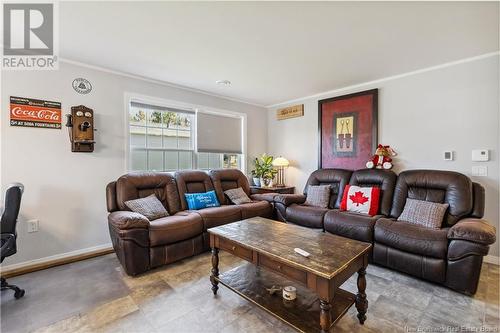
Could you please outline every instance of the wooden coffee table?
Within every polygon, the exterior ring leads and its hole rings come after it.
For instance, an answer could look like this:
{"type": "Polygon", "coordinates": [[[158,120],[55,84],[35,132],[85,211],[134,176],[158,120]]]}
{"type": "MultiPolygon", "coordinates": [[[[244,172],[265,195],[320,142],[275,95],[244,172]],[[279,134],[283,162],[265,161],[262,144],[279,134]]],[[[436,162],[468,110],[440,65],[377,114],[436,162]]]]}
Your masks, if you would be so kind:
{"type": "Polygon", "coordinates": [[[218,292],[220,283],[300,331],[307,332],[328,332],[354,303],[358,312],[357,316],[361,324],[365,322],[368,305],[365,291],[366,287],[365,270],[368,264],[368,257],[371,244],[358,241],[307,228],[275,221],[264,218],[257,217],[209,229],[212,258],[211,282],[214,295],[218,292]],[[250,262],[219,275],[219,248],[250,262]],[[297,288],[297,299],[293,301],[284,301],[280,292],[271,296],[267,289],[273,286],[282,286],[292,285],[297,288]],[[358,273],[357,283],[358,293],[355,295],[339,287],[356,272],[358,273]],[[307,259],[293,251],[298,247],[312,254],[307,259]]]}

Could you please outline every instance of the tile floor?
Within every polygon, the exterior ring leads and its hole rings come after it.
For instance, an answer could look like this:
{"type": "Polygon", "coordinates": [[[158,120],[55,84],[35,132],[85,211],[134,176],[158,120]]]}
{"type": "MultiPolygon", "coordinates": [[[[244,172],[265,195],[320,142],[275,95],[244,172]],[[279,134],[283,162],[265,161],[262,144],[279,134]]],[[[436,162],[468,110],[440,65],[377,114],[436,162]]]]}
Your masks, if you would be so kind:
{"type": "MultiPolygon", "coordinates": [[[[207,253],[148,273],[136,278],[127,277],[113,254],[11,278],[9,282],[17,284],[26,290],[26,297],[16,301],[10,291],[3,291],[1,295],[1,332],[236,332],[294,332],[290,327],[221,286],[217,297],[213,297],[208,279],[210,268],[210,255],[207,253]]],[[[465,296],[442,287],[373,265],[369,266],[367,272],[368,318],[364,326],[359,325],[354,307],[341,319],[335,328],[335,332],[462,332],[466,329],[475,332],[498,332],[500,324],[499,301],[499,266],[484,264],[478,292],[474,297],[465,296]]],[[[241,260],[221,252],[220,259],[221,272],[239,264],[241,260]]],[[[356,282],[354,276],[343,286],[348,290],[356,292],[356,282]]]]}

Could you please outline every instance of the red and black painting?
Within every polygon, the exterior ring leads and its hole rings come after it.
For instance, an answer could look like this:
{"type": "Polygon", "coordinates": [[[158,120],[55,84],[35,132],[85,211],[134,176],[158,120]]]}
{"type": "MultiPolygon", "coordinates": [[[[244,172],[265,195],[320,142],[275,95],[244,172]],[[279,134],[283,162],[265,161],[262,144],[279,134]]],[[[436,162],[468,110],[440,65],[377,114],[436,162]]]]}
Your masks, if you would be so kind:
{"type": "Polygon", "coordinates": [[[341,168],[354,170],[364,168],[366,163],[374,153],[377,145],[378,127],[377,116],[378,94],[378,89],[374,89],[361,92],[327,99],[319,101],[319,132],[320,136],[319,161],[319,168],[341,168]]]}

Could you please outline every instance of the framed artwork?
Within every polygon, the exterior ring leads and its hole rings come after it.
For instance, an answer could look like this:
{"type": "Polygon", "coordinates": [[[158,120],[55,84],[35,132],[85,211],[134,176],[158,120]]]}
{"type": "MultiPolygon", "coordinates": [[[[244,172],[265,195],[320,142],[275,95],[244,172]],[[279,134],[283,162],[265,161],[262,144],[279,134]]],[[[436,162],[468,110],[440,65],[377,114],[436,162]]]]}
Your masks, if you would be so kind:
{"type": "Polygon", "coordinates": [[[318,102],[319,138],[319,168],[340,168],[353,170],[365,168],[365,164],[375,152],[378,140],[378,89],[365,91],[332,98],[321,100],[318,102]]]}

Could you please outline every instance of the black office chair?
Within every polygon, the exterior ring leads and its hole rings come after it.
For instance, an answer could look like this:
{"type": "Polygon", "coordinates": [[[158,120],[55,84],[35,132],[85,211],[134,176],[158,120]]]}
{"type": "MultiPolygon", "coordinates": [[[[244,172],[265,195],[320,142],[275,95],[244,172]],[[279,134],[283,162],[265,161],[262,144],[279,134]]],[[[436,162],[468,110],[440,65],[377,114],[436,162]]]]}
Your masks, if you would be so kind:
{"type": "MultiPolygon", "coordinates": [[[[4,211],[1,217],[0,224],[0,232],[1,248],[0,246],[1,263],[7,257],[17,253],[16,240],[17,236],[16,229],[16,225],[21,203],[21,198],[25,187],[21,183],[16,183],[10,185],[7,189],[5,197],[5,204],[4,211]]],[[[21,289],[17,286],[8,284],[5,278],[1,277],[1,290],[10,289],[15,291],[14,297],[18,299],[24,296],[25,290],[21,289]]]]}

